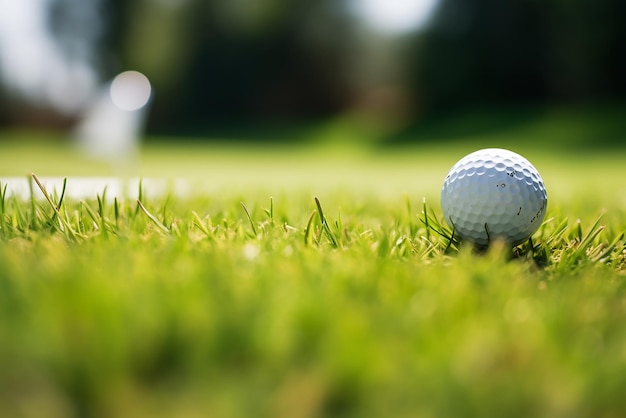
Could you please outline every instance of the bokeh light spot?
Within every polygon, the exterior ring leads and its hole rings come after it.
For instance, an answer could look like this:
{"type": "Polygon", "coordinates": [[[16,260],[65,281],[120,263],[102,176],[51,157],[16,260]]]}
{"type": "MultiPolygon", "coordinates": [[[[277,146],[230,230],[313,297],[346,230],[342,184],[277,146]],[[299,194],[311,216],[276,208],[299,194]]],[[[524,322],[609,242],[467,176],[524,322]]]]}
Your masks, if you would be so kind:
{"type": "Polygon", "coordinates": [[[435,8],[439,0],[351,0],[350,6],[355,13],[374,29],[381,32],[391,34],[400,34],[413,31],[420,28],[425,24],[435,8]]]}
{"type": "Polygon", "coordinates": [[[125,71],[116,76],[111,84],[110,91],[111,99],[116,106],[123,110],[134,111],[144,107],[149,101],[151,94],[151,86],[147,77],[141,73],[136,71],[125,71]]]}

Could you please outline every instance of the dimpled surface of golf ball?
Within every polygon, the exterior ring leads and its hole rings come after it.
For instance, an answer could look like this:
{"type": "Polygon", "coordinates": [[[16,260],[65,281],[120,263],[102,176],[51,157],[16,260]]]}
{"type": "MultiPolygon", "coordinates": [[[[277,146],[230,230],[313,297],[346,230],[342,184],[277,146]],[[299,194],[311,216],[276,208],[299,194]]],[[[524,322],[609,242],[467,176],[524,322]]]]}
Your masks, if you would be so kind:
{"type": "Polygon", "coordinates": [[[513,246],[517,245],[528,239],[537,229],[545,216],[547,204],[547,195],[543,181],[537,170],[527,159],[509,150],[491,148],[477,151],[465,156],[452,167],[444,181],[441,192],[441,203],[443,214],[447,223],[454,230],[454,235],[481,246],[486,246],[495,239],[503,240],[513,246]]]}

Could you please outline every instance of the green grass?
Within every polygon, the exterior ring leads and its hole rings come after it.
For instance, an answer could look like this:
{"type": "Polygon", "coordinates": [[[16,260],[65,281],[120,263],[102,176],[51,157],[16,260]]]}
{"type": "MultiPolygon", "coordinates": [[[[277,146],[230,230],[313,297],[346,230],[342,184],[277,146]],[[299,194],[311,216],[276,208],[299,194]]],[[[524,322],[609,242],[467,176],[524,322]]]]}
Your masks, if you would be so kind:
{"type": "MultiPolygon", "coordinates": [[[[547,217],[532,241],[513,250],[496,244],[484,253],[446,239],[437,194],[448,168],[467,151],[487,144],[476,142],[378,152],[297,147],[287,151],[192,145],[175,150],[162,144],[145,149],[136,169],[147,176],[181,176],[191,180],[194,193],[186,197],[141,195],[140,201],[112,198],[102,189],[82,201],[65,197],[62,190],[48,190],[49,200],[20,200],[0,195],[0,412],[12,417],[208,417],[424,417],[455,416],[614,417],[626,415],[626,357],[626,203],[623,185],[623,154],[544,153],[538,148],[517,149],[533,161],[545,179],[549,196],[547,217]]],[[[42,175],[106,174],[111,168],[87,162],[68,149],[44,142],[33,146],[13,143],[5,147],[3,175],[25,175],[32,170],[42,175]]]]}

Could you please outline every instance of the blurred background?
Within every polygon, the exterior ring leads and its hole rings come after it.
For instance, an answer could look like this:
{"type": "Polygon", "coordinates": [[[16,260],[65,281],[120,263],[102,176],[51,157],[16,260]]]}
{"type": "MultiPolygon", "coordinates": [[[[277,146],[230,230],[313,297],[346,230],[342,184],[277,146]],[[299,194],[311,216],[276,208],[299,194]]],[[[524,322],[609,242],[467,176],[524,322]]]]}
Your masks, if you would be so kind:
{"type": "Polygon", "coordinates": [[[589,1],[475,0],[23,0],[0,2],[0,127],[35,127],[66,130],[75,124],[100,86],[124,70],[138,70],[147,76],[153,86],[153,98],[146,124],[148,134],[204,136],[255,126],[297,125],[348,114],[389,137],[424,121],[462,111],[513,106],[517,116],[550,105],[604,105],[621,101],[626,95],[626,26],[622,24],[626,4],[618,0],[589,1]]]}
{"type": "MultiPolygon", "coordinates": [[[[298,129],[334,118],[343,118],[383,143],[416,142],[498,128],[537,117],[552,108],[581,109],[595,130],[579,141],[614,146],[623,143],[626,88],[626,3],[619,0],[540,0],[259,0],[0,0],[0,130],[39,129],[56,132],[71,132],[87,115],[106,84],[123,71],[134,70],[146,75],[152,89],[149,109],[140,120],[148,138],[245,138],[252,141],[293,140],[290,129],[298,129]]],[[[580,120],[581,112],[568,113],[572,121],[580,120]]]]}

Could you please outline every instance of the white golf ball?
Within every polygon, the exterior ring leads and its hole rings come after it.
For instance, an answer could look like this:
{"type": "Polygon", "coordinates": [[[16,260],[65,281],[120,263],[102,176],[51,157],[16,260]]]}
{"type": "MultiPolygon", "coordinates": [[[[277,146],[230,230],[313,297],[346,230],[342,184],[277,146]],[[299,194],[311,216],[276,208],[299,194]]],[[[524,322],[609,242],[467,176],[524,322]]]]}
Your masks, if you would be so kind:
{"type": "Polygon", "coordinates": [[[525,158],[511,151],[503,149],[491,148],[474,152],[459,160],[450,170],[443,184],[441,192],[441,204],[444,218],[456,236],[481,246],[486,246],[495,239],[503,240],[513,246],[517,245],[525,241],[537,230],[545,215],[547,204],[547,195],[542,178],[534,166],[525,158]]]}

